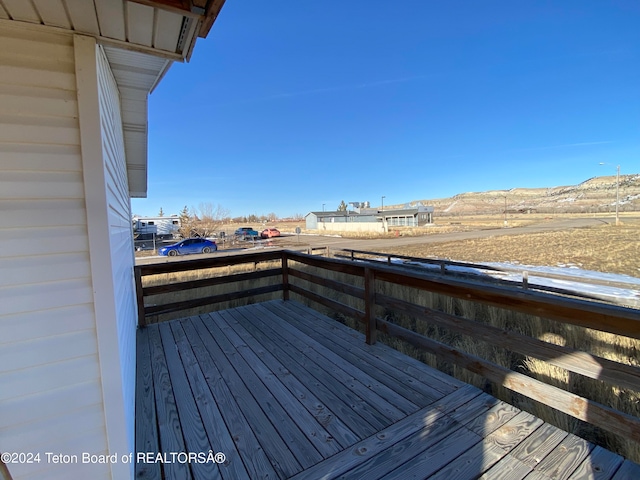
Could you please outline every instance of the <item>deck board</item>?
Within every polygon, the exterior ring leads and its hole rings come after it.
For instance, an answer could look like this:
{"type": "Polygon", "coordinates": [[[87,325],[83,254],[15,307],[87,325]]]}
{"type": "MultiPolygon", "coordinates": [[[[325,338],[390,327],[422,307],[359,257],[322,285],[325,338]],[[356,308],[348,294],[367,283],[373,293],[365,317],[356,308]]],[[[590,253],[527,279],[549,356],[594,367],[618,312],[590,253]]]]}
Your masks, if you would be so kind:
{"type": "Polygon", "coordinates": [[[138,463],[135,470],[136,478],[196,479],[201,478],[248,479],[391,478],[476,479],[565,479],[573,478],[613,479],[640,478],[639,465],[547,424],[533,416],[381,344],[366,345],[362,334],[295,302],[272,301],[148,326],[138,332],[137,345],[136,452],[223,452],[227,458],[222,462],[194,462],[138,463]]]}

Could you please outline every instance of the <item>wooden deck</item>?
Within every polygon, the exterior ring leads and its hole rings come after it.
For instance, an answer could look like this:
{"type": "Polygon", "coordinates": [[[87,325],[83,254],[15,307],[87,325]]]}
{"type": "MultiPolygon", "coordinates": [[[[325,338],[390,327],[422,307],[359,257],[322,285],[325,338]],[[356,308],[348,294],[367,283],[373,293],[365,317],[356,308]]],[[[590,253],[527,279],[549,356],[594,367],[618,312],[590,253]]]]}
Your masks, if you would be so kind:
{"type": "Polygon", "coordinates": [[[136,452],[147,460],[136,462],[136,478],[198,479],[291,478],[300,479],[357,478],[440,478],[444,479],[499,478],[511,479],[587,478],[640,479],[640,466],[550,425],[533,416],[381,344],[365,345],[364,336],[296,302],[271,301],[205,315],[152,325],[139,330],[136,414],[136,452]],[[217,464],[207,454],[223,452],[225,461],[217,464]],[[185,452],[201,455],[190,461],[185,452]]]}

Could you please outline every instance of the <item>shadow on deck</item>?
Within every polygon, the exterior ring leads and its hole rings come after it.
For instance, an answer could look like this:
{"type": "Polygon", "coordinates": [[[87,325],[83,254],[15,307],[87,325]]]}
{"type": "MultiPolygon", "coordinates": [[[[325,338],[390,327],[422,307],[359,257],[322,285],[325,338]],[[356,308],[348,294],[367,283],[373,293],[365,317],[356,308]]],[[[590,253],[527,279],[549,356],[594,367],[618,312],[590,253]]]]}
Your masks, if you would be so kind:
{"type": "Polygon", "coordinates": [[[562,430],[382,344],[366,345],[363,335],[293,301],[273,301],[152,325],[138,330],[138,369],[136,411],[136,478],[201,479],[287,478],[306,479],[350,478],[437,478],[450,479],[479,478],[537,479],[560,478],[640,478],[639,466],[562,430]]]}

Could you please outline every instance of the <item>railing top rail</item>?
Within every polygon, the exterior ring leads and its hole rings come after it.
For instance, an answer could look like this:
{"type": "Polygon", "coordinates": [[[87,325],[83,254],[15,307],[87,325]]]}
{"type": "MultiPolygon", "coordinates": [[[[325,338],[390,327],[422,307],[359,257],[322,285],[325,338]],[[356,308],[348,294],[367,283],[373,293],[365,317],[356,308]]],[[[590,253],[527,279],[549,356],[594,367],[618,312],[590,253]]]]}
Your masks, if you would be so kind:
{"type": "Polygon", "coordinates": [[[628,308],[538,292],[519,290],[511,287],[490,285],[465,279],[447,278],[427,272],[410,271],[394,265],[354,263],[348,260],[315,256],[291,250],[279,250],[182,261],[136,266],[142,276],[146,275],[218,267],[245,263],[277,260],[283,257],[309,265],[358,276],[364,276],[365,267],[371,270],[376,279],[422,290],[556,320],[634,338],[640,338],[640,311],[628,308]]]}
{"type": "Polygon", "coordinates": [[[230,255],[184,260],[142,265],[138,265],[134,268],[140,270],[142,275],[149,275],[211,268],[247,263],[282,259],[282,250],[274,250],[276,251],[246,253],[230,255]]]}
{"type": "Polygon", "coordinates": [[[390,253],[367,251],[348,249],[341,249],[341,251],[357,254],[366,255],[384,256],[389,257],[436,265],[441,265],[466,267],[494,271],[503,271],[503,269],[497,267],[479,264],[440,259],[427,258],[423,258],[390,253]]]}
{"type": "MultiPolygon", "coordinates": [[[[533,291],[523,291],[511,287],[490,285],[465,279],[444,278],[432,273],[408,271],[398,266],[378,264],[367,264],[377,279],[417,289],[441,294],[569,323],[634,338],[640,338],[640,311],[629,308],[533,291]]],[[[364,275],[364,264],[358,266],[349,260],[314,258],[314,264],[321,267],[324,262],[332,263],[332,270],[336,270],[341,264],[347,273],[364,275]],[[362,270],[358,270],[347,271],[348,264],[362,270]]],[[[308,255],[296,253],[301,258],[309,257],[308,255]]]]}

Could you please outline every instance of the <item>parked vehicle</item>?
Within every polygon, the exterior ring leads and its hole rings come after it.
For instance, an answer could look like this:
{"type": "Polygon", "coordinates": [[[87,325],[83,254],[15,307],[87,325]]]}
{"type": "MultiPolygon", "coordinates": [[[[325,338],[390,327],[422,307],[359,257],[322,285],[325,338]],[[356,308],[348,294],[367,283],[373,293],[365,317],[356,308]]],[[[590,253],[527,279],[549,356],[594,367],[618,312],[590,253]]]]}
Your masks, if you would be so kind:
{"type": "Polygon", "coordinates": [[[279,230],[275,228],[266,228],[261,232],[260,236],[263,238],[269,238],[282,236],[279,230]]]}
{"type": "Polygon", "coordinates": [[[260,236],[259,232],[250,227],[240,227],[242,228],[238,228],[235,232],[235,236],[244,240],[248,239],[249,238],[255,239],[259,237],[260,236]]]}
{"type": "Polygon", "coordinates": [[[202,238],[189,238],[168,246],[162,247],[158,250],[159,255],[172,256],[202,253],[209,253],[217,250],[217,246],[215,242],[202,238]]]}

